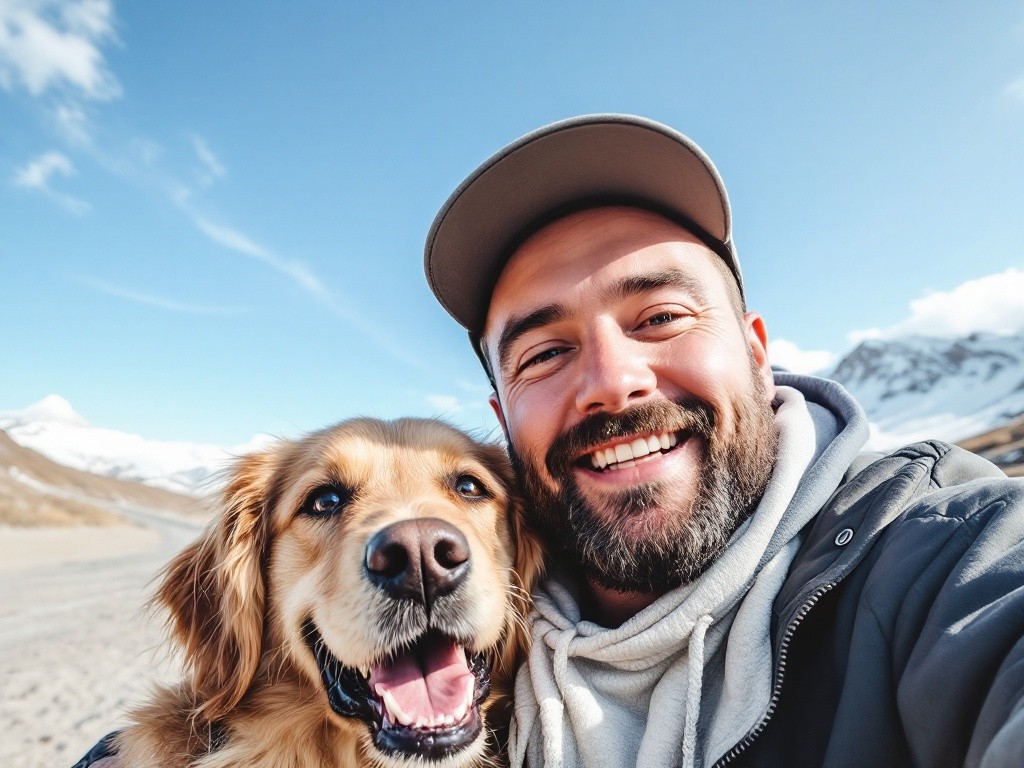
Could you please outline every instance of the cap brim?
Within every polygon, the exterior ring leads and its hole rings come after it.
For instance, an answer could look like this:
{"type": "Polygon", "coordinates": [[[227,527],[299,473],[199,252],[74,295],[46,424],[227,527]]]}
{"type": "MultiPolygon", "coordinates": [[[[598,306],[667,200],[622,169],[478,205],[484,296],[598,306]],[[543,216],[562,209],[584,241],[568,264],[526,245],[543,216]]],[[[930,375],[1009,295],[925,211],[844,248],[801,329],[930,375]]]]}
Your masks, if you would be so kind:
{"type": "Polygon", "coordinates": [[[451,195],[434,220],[426,242],[424,264],[428,282],[443,307],[463,326],[476,334],[482,331],[491,294],[511,249],[523,236],[558,212],[589,200],[630,201],[672,214],[695,227],[699,236],[710,239],[739,279],[739,269],[732,252],[730,211],[725,189],[717,171],[702,150],[687,137],[657,122],[629,115],[592,115],[555,123],[525,136],[488,159],[451,195]]]}

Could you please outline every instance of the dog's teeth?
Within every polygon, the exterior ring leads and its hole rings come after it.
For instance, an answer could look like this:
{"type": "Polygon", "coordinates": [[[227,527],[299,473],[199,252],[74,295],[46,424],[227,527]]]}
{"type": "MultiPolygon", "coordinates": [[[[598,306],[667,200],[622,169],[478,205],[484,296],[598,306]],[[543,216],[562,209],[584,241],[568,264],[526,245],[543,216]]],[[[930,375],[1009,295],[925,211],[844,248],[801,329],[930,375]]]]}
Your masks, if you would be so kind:
{"type": "Polygon", "coordinates": [[[662,450],[666,450],[671,447],[670,443],[670,439],[668,433],[661,433],[658,439],[662,450]]]}
{"type": "Polygon", "coordinates": [[[412,725],[413,721],[412,717],[403,711],[389,691],[382,692],[378,691],[388,712],[394,720],[403,725],[407,726],[412,725]]]}

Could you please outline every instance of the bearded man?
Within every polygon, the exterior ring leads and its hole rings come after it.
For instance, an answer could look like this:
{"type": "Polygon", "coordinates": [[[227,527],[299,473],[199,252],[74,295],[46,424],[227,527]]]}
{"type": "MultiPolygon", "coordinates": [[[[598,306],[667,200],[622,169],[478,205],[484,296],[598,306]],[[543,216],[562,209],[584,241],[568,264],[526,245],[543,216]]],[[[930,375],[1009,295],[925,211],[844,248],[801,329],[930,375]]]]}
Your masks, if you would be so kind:
{"type": "Polygon", "coordinates": [[[630,115],[595,115],[549,125],[507,146],[470,175],[442,207],[428,236],[425,260],[428,281],[443,307],[465,328],[494,388],[490,402],[502,426],[528,501],[528,519],[547,544],[549,576],[534,596],[533,649],[517,680],[510,761],[531,766],[1021,766],[1024,754],[1024,485],[962,449],[929,440],[885,456],[860,453],[869,432],[862,408],[835,382],[771,371],[763,318],[746,310],[725,187],[710,161],[692,141],[668,127],[630,115]]]}

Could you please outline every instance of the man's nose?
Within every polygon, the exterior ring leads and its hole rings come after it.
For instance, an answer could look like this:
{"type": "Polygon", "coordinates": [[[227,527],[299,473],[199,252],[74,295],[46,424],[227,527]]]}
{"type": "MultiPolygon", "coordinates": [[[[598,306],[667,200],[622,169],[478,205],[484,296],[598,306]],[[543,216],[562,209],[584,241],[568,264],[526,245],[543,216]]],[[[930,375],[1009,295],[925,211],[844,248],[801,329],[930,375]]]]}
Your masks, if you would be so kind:
{"type": "Polygon", "coordinates": [[[580,353],[583,357],[582,378],[576,396],[576,408],[583,414],[601,411],[616,412],[622,410],[634,401],[645,397],[657,390],[657,378],[643,347],[643,343],[629,338],[617,325],[610,324],[595,328],[587,343],[582,346],[580,353]]]}

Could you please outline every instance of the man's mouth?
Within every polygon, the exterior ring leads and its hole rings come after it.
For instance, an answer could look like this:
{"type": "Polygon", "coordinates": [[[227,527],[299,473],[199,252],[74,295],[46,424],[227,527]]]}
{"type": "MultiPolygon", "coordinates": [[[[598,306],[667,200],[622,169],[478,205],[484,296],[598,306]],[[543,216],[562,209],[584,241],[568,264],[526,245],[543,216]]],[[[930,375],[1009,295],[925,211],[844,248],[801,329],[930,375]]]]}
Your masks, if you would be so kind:
{"type": "Polygon", "coordinates": [[[688,439],[690,433],[685,431],[671,432],[668,431],[644,436],[639,436],[608,446],[598,448],[584,455],[579,463],[583,467],[599,472],[627,469],[636,466],[637,460],[658,453],[662,454],[667,453],[688,439]]]}
{"type": "Polygon", "coordinates": [[[312,621],[308,619],[303,628],[305,637],[316,659],[331,707],[338,715],[362,719],[369,727],[375,745],[383,753],[438,760],[451,756],[474,742],[483,728],[479,708],[489,691],[489,669],[483,653],[471,654],[454,639],[432,630],[420,636],[412,645],[402,648],[361,670],[343,665],[330,651],[312,621]]]}

